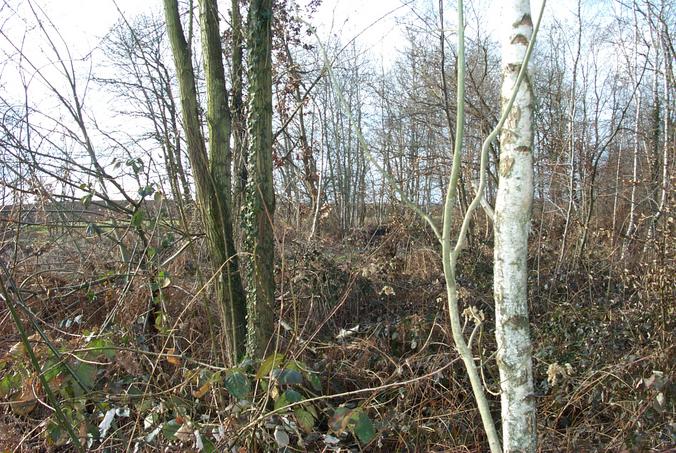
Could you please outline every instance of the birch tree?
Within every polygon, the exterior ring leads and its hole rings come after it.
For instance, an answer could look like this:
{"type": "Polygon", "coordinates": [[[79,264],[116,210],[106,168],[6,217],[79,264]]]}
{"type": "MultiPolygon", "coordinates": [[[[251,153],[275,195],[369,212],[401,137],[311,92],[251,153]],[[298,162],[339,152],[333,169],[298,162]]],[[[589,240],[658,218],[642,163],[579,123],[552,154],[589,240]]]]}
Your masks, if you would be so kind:
{"type": "MultiPolygon", "coordinates": [[[[503,448],[505,452],[534,452],[536,448],[536,432],[535,403],[532,372],[532,347],[529,330],[527,277],[528,273],[527,261],[528,241],[533,193],[533,98],[529,78],[524,76],[500,136],[500,159],[499,170],[500,178],[495,207],[494,237],[494,292],[496,314],[497,361],[500,375],[503,448]]],[[[502,65],[503,80],[501,97],[503,108],[507,106],[518,79],[519,74],[533,30],[529,0],[509,0],[504,7],[504,22],[510,28],[505,30],[502,65]]]]}
{"type": "MultiPolygon", "coordinates": [[[[642,104],[642,93],[639,87],[637,91],[634,127],[633,160],[631,186],[630,211],[628,225],[626,231],[626,238],[623,246],[621,259],[623,258],[629,244],[632,240],[636,232],[637,226],[637,188],[639,177],[639,159],[641,140],[641,131],[639,130],[640,124],[642,104]]],[[[634,81],[637,87],[639,83],[639,25],[637,17],[637,5],[635,1],[633,4],[633,13],[635,29],[634,40],[634,81]]]]}

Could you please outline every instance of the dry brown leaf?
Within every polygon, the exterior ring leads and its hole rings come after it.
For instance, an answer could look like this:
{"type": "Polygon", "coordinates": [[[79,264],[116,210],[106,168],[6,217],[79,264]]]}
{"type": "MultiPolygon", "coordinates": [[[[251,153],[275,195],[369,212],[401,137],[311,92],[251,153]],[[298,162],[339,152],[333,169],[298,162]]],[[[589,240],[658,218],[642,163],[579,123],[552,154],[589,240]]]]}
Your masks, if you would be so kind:
{"type": "Polygon", "coordinates": [[[137,376],[142,374],[143,370],[140,364],[131,351],[120,351],[116,354],[115,359],[116,363],[127,373],[133,376],[137,376]]]}
{"type": "Polygon", "coordinates": [[[183,442],[185,442],[190,441],[193,437],[193,430],[189,423],[185,423],[176,431],[175,435],[177,439],[183,442]]]}
{"type": "Polygon", "coordinates": [[[192,392],[193,397],[199,399],[203,397],[206,393],[208,393],[212,386],[212,382],[207,382],[204,384],[196,390],[192,392]]]}
{"type": "Polygon", "coordinates": [[[174,347],[167,352],[167,354],[166,359],[168,363],[174,366],[180,366],[182,362],[180,356],[176,355],[176,351],[174,347]]]}
{"type": "Polygon", "coordinates": [[[61,374],[59,374],[51,379],[48,383],[49,388],[54,392],[59,390],[61,386],[65,380],[65,376],[61,374]]]}
{"type": "Polygon", "coordinates": [[[23,384],[21,393],[18,399],[10,403],[12,411],[17,415],[24,416],[30,414],[35,408],[37,404],[37,400],[34,394],[40,389],[33,389],[33,378],[28,378],[23,384]]]}

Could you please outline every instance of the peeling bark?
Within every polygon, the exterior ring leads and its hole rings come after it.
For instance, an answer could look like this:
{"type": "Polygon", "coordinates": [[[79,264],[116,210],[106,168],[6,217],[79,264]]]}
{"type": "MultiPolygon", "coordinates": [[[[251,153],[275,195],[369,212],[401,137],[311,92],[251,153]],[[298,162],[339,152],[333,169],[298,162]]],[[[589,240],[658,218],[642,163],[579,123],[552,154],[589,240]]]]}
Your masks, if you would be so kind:
{"type": "MultiPolygon", "coordinates": [[[[528,236],[533,195],[533,97],[529,80],[526,76],[520,87],[511,112],[501,133],[500,145],[500,178],[495,207],[494,293],[496,308],[497,359],[501,383],[503,447],[505,452],[534,452],[536,448],[536,427],[532,369],[532,348],[529,331],[527,289],[527,266],[528,236]]],[[[506,23],[511,24],[509,34],[503,44],[503,67],[502,104],[506,106],[516,84],[521,66],[533,30],[529,0],[511,0],[505,4],[506,23]]]]}

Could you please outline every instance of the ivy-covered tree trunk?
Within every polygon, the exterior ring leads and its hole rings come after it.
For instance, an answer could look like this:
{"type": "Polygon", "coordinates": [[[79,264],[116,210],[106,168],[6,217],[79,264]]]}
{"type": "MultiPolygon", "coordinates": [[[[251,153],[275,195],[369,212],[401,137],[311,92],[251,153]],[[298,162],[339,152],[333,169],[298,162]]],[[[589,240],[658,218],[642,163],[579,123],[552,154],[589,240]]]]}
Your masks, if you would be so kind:
{"type": "Polygon", "coordinates": [[[200,0],[200,20],[202,36],[203,55],[207,88],[207,117],[210,141],[209,148],[210,172],[216,194],[212,203],[222,221],[222,243],[218,243],[219,251],[218,259],[223,267],[221,290],[228,294],[221,295],[221,300],[228,303],[223,304],[224,313],[223,321],[233,333],[232,338],[232,348],[235,353],[234,359],[240,359],[245,352],[246,318],[245,298],[238,266],[237,252],[234,243],[231,186],[231,169],[232,155],[230,146],[231,120],[225,81],[223,58],[218,21],[218,8],[216,0],[200,0]]]}
{"type": "Polygon", "coordinates": [[[197,202],[200,208],[206,232],[211,259],[218,276],[216,283],[216,295],[221,305],[222,321],[228,357],[233,364],[243,355],[245,348],[245,302],[241,279],[237,267],[237,258],[232,237],[232,221],[230,213],[230,184],[229,117],[218,29],[216,2],[212,0],[200,0],[207,88],[211,162],[208,156],[204,138],[201,131],[194,73],[190,50],[183,31],[176,0],[164,0],[165,17],[179,83],[183,119],[188,151],[195,181],[197,202]]]}
{"type": "Polygon", "coordinates": [[[249,80],[248,133],[249,145],[248,160],[248,173],[243,231],[245,239],[245,248],[248,253],[247,280],[247,355],[252,358],[262,358],[268,348],[274,326],[274,243],[273,220],[275,205],[274,188],[272,174],[272,88],[271,41],[272,0],[252,0],[249,7],[248,28],[248,76],[249,80]]]}
{"type": "MultiPolygon", "coordinates": [[[[517,93],[514,104],[500,135],[500,176],[495,208],[494,289],[496,313],[497,361],[500,376],[503,446],[504,452],[536,452],[536,425],[532,370],[532,347],[529,330],[527,276],[528,236],[533,195],[533,98],[529,78],[525,77],[517,93]]],[[[529,0],[510,0],[505,2],[504,21],[510,29],[505,31],[502,62],[503,80],[501,96],[503,108],[507,105],[517,82],[523,59],[533,32],[529,0]]]]}
{"type": "MultiPolygon", "coordinates": [[[[231,72],[232,94],[231,111],[232,123],[233,165],[234,169],[233,182],[233,212],[238,216],[244,201],[247,178],[247,165],[246,124],[244,115],[243,92],[243,36],[242,23],[239,0],[231,0],[231,27],[232,39],[231,72]]],[[[241,235],[237,235],[237,239],[241,239],[241,235]]]]}

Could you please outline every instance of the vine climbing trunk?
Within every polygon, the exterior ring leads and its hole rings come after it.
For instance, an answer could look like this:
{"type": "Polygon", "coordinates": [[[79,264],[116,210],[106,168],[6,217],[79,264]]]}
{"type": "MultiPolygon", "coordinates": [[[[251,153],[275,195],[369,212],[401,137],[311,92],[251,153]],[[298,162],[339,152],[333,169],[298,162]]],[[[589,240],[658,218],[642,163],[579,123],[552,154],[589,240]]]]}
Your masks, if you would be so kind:
{"type": "Polygon", "coordinates": [[[232,332],[231,339],[233,355],[235,362],[243,356],[245,349],[246,325],[245,312],[245,298],[238,266],[237,251],[234,244],[231,185],[231,171],[232,153],[230,145],[231,129],[231,119],[226,88],[219,27],[219,14],[216,0],[199,0],[204,67],[207,86],[207,119],[209,135],[209,169],[215,195],[211,201],[212,207],[212,215],[215,219],[218,229],[216,251],[217,263],[222,269],[220,282],[216,287],[221,293],[222,322],[228,331],[232,332]]]}
{"type": "Polygon", "coordinates": [[[229,121],[219,37],[216,4],[215,0],[200,0],[208,106],[207,116],[210,136],[210,158],[201,129],[195,79],[190,50],[183,31],[176,0],[163,0],[167,29],[176,68],[179,85],[183,120],[189,158],[192,166],[196,189],[196,196],[205,228],[212,263],[217,273],[216,294],[221,306],[222,324],[228,358],[232,365],[243,355],[245,344],[245,310],[244,293],[237,266],[237,257],[232,236],[232,219],[230,213],[230,186],[229,121]]]}
{"type": "MultiPolygon", "coordinates": [[[[247,177],[247,157],[245,116],[243,100],[243,40],[242,21],[239,0],[231,0],[231,23],[232,40],[231,49],[231,69],[232,99],[231,103],[233,163],[234,172],[233,185],[233,211],[238,217],[244,201],[247,177]]],[[[242,235],[237,235],[238,241],[242,235]]]]}
{"type": "MultiPolygon", "coordinates": [[[[497,361],[500,375],[503,448],[505,452],[536,452],[536,425],[532,370],[532,350],[528,315],[527,266],[528,236],[533,195],[533,98],[529,78],[525,77],[518,89],[512,109],[500,134],[500,177],[495,206],[494,293],[496,310],[497,361]]],[[[505,33],[502,62],[503,80],[501,96],[503,108],[507,106],[516,84],[533,30],[529,0],[510,0],[504,3],[504,22],[509,28],[505,33]]]]}
{"type": "Polygon", "coordinates": [[[274,325],[273,307],[274,303],[274,243],[273,220],[275,201],[272,173],[272,79],[271,44],[272,0],[252,0],[249,7],[248,26],[248,63],[249,99],[247,124],[249,144],[248,160],[248,175],[243,226],[244,242],[248,257],[247,266],[247,355],[252,358],[260,358],[265,354],[272,336],[274,325]]]}

